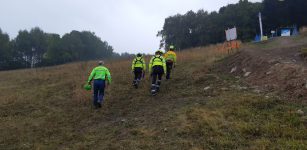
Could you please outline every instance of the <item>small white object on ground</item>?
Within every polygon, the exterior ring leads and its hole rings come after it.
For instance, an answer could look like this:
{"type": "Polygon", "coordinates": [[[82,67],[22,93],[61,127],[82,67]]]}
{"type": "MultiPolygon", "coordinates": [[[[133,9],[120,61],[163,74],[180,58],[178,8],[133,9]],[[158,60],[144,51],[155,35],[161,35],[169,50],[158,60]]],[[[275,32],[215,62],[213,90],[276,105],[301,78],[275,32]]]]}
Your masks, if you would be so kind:
{"type": "Polygon", "coordinates": [[[230,73],[234,73],[237,69],[237,67],[235,67],[231,69],[230,73]]]}
{"type": "Polygon", "coordinates": [[[304,115],[304,113],[300,108],[299,111],[298,109],[296,113],[300,115],[304,115]]]}
{"type": "Polygon", "coordinates": [[[210,89],[212,87],[208,86],[204,88],[204,91],[206,91],[210,89]]]}
{"type": "Polygon", "coordinates": [[[246,72],[244,75],[244,77],[248,77],[251,73],[252,72],[246,72]]]}

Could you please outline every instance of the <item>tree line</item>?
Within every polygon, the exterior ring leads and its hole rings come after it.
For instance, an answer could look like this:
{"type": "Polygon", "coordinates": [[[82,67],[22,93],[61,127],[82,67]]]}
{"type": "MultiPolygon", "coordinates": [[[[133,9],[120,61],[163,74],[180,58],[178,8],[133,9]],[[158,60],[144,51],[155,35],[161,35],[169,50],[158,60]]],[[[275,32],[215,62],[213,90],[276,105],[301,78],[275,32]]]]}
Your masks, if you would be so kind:
{"type": "Polygon", "coordinates": [[[23,30],[19,31],[18,36],[10,41],[9,35],[5,33],[0,29],[0,70],[6,70],[22,68],[39,67],[43,66],[56,65],[76,61],[81,61],[97,59],[103,59],[113,57],[119,57],[120,55],[113,52],[113,48],[107,42],[102,40],[92,32],[86,31],[78,32],[80,31],[72,31],[69,33],[65,34],[61,37],[60,35],[51,33],[46,33],[39,28],[37,27],[30,30],[31,31],[23,30]]]}
{"type": "Polygon", "coordinates": [[[185,14],[179,14],[166,18],[162,30],[156,35],[161,37],[160,47],[167,47],[170,45],[176,45],[177,49],[183,49],[192,47],[205,46],[211,44],[219,43],[225,41],[225,29],[237,27],[238,31],[238,38],[243,41],[251,41],[260,31],[258,17],[259,12],[262,12],[264,28],[264,33],[268,36],[271,32],[271,30],[275,30],[280,27],[286,27],[296,25],[298,28],[307,24],[307,0],[263,0],[263,2],[258,2],[254,3],[247,0],[239,0],[239,2],[235,4],[231,4],[221,8],[217,11],[209,12],[202,10],[196,11],[198,12],[189,11],[185,14]]]}

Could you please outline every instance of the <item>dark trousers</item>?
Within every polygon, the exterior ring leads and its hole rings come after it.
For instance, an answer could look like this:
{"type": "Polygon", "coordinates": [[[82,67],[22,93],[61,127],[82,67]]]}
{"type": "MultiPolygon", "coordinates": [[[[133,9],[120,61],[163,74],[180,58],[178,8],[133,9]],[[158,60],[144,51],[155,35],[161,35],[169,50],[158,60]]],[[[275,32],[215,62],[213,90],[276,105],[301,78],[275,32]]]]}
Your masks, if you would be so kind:
{"type": "Polygon", "coordinates": [[[98,106],[97,105],[102,103],[103,101],[105,86],[105,80],[94,80],[94,93],[93,102],[94,106],[98,106]]]}
{"type": "Polygon", "coordinates": [[[155,66],[153,67],[152,78],[152,90],[157,91],[155,90],[159,90],[161,83],[162,77],[164,73],[164,70],[162,66],[155,66]]]}
{"type": "Polygon", "coordinates": [[[143,73],[143,69],[139,67],[135,67],[134,70],[134,82],[132,83],[136,84],[141,80],[143,73]]]}
{"type": "Polygon", "coordinates": [[[173,62],[171,61],[167,61],[166,64],[167,70],[166,79],[170,79],[171,69],[172,71],[173,66],[173,62]]]}

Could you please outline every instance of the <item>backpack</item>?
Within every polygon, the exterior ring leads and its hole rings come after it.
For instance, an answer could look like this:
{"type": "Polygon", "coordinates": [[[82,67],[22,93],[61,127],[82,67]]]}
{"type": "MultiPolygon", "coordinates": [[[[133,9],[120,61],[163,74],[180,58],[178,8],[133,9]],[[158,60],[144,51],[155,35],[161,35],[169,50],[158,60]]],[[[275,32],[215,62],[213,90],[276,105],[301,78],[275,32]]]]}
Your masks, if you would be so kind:
{"type": "Polygon", "coordinates": [[[154,57],[152,60],[152,66],[155,61],[155,59],[160,59],[161,62],[163,62],[163,59],[161,57],[163,56],[157,56],[159,57],[155,56],[154,57]]]}
{"type": "Polygon", "coordinates": [[[142,66],[143,64],[142,58],[143,59],[142,57],[139,59],[136,58],[134,64],[135,66],[137,62],[141,62],[142,66]]]}

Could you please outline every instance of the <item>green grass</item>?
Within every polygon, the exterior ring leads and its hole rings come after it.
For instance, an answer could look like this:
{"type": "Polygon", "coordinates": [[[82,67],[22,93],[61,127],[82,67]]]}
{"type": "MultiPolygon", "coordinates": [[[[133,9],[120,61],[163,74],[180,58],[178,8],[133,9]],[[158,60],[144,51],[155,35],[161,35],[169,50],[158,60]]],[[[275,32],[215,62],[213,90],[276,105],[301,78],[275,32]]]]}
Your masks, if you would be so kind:
{"type": "Polygon", "coordinates": [[[214,46],[206,48],[201,48],[179,53],[179,63],[175,70],[171,81],[163,81],[161,93],[153,98],[149,93],[150,83],[148,77],[142,81],[140,89],[136,90],[131,87],[130,60],[111,61],[106,64],[111,70],[114,83],[107,89],[106,100],[102,110],[96,111],[91,108],[91,93],[84,91],[82,87],[91,68],[95,66],[94,62],[78,63],[34,70],[23,70],[4,72],[0,72],[0,149],[133,149],[259,149],[306,149],[307,142],[306,115],[299,115],[295,112],[300,109],[307,113],[306,107],[274,97],[266,98],[265,95],[253,93],[251,89],[241,90],[233,87],[240,86],[245,86],[242,81],[227,75],[219,74],[211,70],[213,64],[225,57],[225,53],[217,52],[214,46]],[[204,91],[206,86],[210,86],[210,90],[204,91]]]}
{"type": "Polygon", "coordinates": [[[301,119],[301,116],[289,112],[296,110],[298,106],[291,106],[294,104],[285,104],[280,101],[272,99],[263,100],[263,98],[249,93],[248,94],[244,94],[233,92],[228,92],[215,98],[210,99],[205,105],[201,105],[197,107],[190,107],[183,111],[185,120],[179,122],[184,122],[182,126],[177,130],[182,130],[181,134],[195,137],[188,141],[203,148],[218,149],[247,149],[253,147],[256,149],[260,149],[264,148],[269,149],[306,149],[306,140],[303,140],[307,137],[306,127],[301,119]],[[193,139],[199,139],[196,141],[193,139]]]}
{"type": "Polygon", "coordinates": [[[176,128],[177,135],[180,140],[199,149],[306,149],[307,141],[305,140],[307,136],[306,123],[306,117],[294,113],[299,109],[306,111],[306,107],[302,107],[301,105],[281,100],[275,97],[268,98],[264,98],[264,96],[250,92],[249,90],[245,91],[232,89],[225,91],[221,90],[222,87],[228,87],[238,82],[234,78],[226,76],[219,76],[219,79],[208,77],[208,82],[214,90],[205,92],[204,95],[210,95],[206,98],[200,99],[195,98],[193,102],[198,104],[187,105],[176,113],[177,115],[177,120],[173,124],[176,128]]]}

